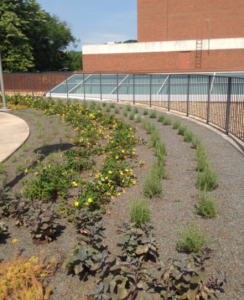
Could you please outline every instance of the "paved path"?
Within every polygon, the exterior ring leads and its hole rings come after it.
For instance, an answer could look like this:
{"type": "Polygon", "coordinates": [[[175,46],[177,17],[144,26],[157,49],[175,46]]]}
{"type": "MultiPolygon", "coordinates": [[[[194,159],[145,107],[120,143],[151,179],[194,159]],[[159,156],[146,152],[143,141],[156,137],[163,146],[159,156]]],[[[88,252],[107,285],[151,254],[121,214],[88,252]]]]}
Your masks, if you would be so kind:
{"type": "Polygon", "coordinates": [[[30,129],[28,125],[25,121],[20,118],[9,113],[0,112],[0,162],[4,161],[23,144],[28,137],[30,132],[30,129]]]}

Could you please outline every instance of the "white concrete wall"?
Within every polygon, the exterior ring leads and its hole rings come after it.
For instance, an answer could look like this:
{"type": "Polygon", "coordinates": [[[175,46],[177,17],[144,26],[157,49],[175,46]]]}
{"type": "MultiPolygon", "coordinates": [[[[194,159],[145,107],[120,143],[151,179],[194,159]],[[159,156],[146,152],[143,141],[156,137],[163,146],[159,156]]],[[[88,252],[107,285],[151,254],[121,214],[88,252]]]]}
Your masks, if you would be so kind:
{"type": "MultiPolygon", "coordinates": [[[[140,53],[159,52],[163,52],[196,51],[196,40],[187,40],[185,41],[176,41],[158,42],[136,43],[131,43],[108,45],[83,45],[82,48],[83,54],[108,54],[131,53],[140,53]]],[[[210,39],[210,44],[208,39],[202,41],[202,50],[216,50],[239,49],[244,49],[244,38],[228,38],[224,39],[210,39]]]]}

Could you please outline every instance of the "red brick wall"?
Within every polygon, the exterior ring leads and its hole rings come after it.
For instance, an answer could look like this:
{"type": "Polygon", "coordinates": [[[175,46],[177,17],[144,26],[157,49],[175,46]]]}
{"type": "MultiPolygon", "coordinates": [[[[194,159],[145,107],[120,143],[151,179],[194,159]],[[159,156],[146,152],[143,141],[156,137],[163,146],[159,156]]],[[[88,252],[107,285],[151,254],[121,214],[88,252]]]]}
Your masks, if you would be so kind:
{"type": "Polygon", "coordinates": [[[219,38],[242,37],[244,36],[244,0],[166,0],[138,0],[138,6],[137,12],[138,16],[138,42],[146,42],[180,40],[207,39],[209,35],[209,23],[205,19],[211,19],[211,39],[219,38]]]}
{"type": "MultiPolygon", "coordinates": [[[[142,53],[120,54],[109,54],[87,55],[83,55],[84,72],[124,72],[129,71],[134,72],[138,71],[143,72],[161,72],[180,71],[180,52],[156,52],[154,53],[142,53]]],[[[191,51],[190,60],[190,71],[206,71],[221,70],[225,71],[230,70],[244,70],[244,50],[212,50],[208,55],[208,51],[202,51],[202,63],[201,70],[195,68],[195,58],[196,54],[195,51],[191,51]]]]}

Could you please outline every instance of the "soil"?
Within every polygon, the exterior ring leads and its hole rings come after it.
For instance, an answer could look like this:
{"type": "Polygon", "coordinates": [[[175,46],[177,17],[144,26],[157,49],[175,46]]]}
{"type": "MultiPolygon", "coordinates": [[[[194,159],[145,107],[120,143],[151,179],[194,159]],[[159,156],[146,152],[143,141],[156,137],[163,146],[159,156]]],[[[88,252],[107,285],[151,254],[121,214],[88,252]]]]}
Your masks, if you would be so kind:
{"type": "MultiPolygon", "coordinates": [[[[181,118],[183,124],[191,128],[196,136],[200,137],[207,147],[211,165],[215,166],[220,180],[219,186],[211,193],[216,196],[218,216],[213,219],[203,219],[195,214],[195,207],[198,201],[196,162],[194,158],[195,151],[190,144],[184,142],[183,137],[177,134],[177,130],[173,130],[171,126],[166,126],[154,119],[150,119],[160,131],[162,140],[165,142],[168,154],[166,158],[166,169],[169,174],[169,178],[163,180],[163,196],[150,199],[150,207],[156,238],[159,243],[159,256],[165,260],[177,257],[176,242],[179,237],[179,228],[181,224],[185,228],[190,220],[196,224],[200,225],[206,235],[212,235],[212,250],[211,259],[208,264],[209,277],[216,267],[223,271],[228,270],[228,284],[224,286],[225,292],[218,297],[222,300],[243,299],[244,289],[244,204],[244,158],[236,149],[223,138],[207,128],[181,118]]],[[[20,180],[25,178],[24,171],[18,173],[15,168],[21,164],[23,169],[28,168],[39,160],[46,160],[53,151],[57,151],[60,147],[60,138],[63,142],[62,152],[72,147],[71,139],[75,136],[75,131],[69,126],[65,128],[66,124],[60,124],[57,116],[46,117],[41,111],[35,111],[31,109],[10,112],[23,119],[30,125],[31,133],[25,145],[30,145],[28,150],[24,151],[23,146],[3,164],[8,174],[7,185],[11,191],[20,191],[23,187],[20,180]],[[39,120],[43,126],[43,133],[41,137],[37,138],[38,127],[33,117],[39,120]],[[52,128],[53,124],[58,130],[55,134],[52,128]],[[42,155],[37,154],[37,150],[42,150],[42,155]],[[16,161],[12,161],[15,156],[16,161]]],[[[71,245],[77,240],[77,233],[73,226],[64,218],[60,220],[60,230],[51,243],[35,245],[32,240],[27,228],[23,227],[17,228],[13,219],[2,219],[8,226],[8,234],[0,239],[0,258],[4,264],[13,259],[14,251],[12,239],[18,238],[18,251],[24,257],[31,255],[39,256],[40,250],[45,249],[46,262],[54,257],[58,263],[69,255],[71,245]]],[[[110,214],[105,214],[102,221],[106,237],[103,241],[103,245],[112,253],[118,253],[117,242],[123,238],[116,233],[116,228],[125,221],[129,221],[129,203],[136,196],[141,200],[142,184],[155,157],[146,145],[139,145],[135,147],[138,161],[144,161],[145,165],[140,168],[138,164],[132,163],[133,170],[137,177],[136,185],[126,189],[126,193],[113,199],[108,207],[110,214]]],[[[60,264],[54,276],[48,279],[48,283],[52,290],[51,300],[63,299],[68,300],[74,299],[87,300],[90,293],[95,290],[98,279],[92,275],[84,278],[84,274],[78,277],[62,269],[60,264]]],[[[145,289],[139,292],[137,299],[144,300],[158,300],[161,296],[145,289]]],[[[137,126],[136,135],[149,142],[149,137],[140,124],[125,118],[128,123],[137,126]]],[[[97,169],[101,163],[104,157],[97,157],[97,169]]],[[[117,116],[121,119],[123,108],[117,116]]],[[[115,105],[120,108],[125,107],[119,103],[115,105]]],[[[145,109],[138,107],[140,114],[145,109]]],[[[72,199],[75,189],[70,193],[72,199]]],[[[31,178],[32,174],[28,174],[27,179],[31,178]]],[[[143,117],[149,120],[149,115],[143,117]]],[[[177,118],[172,116],[172,121],[177,118]]],[[[148,267],[152,264],[148,262],[148,267]]]]}

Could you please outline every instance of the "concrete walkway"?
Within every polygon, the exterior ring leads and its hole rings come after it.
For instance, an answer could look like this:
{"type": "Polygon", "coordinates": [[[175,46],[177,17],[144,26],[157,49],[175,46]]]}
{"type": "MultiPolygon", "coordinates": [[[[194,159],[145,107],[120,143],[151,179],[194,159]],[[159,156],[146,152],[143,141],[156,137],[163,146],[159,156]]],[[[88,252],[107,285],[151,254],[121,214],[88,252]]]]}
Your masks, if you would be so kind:
{"type": "Polygon", "coordinates": [[[28,137],[30,133],[30,129],[28,125],[25,121],[18,117],[9,113],[0,112],[0,162],[3,162],[5,160],[13,153],[25,142],[28,137]]]}

